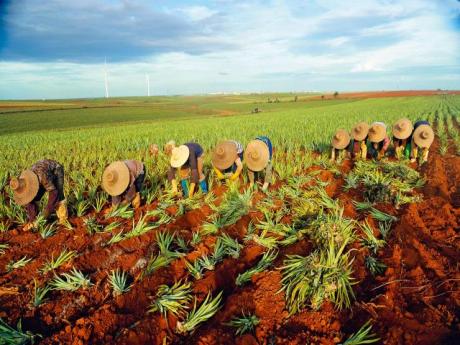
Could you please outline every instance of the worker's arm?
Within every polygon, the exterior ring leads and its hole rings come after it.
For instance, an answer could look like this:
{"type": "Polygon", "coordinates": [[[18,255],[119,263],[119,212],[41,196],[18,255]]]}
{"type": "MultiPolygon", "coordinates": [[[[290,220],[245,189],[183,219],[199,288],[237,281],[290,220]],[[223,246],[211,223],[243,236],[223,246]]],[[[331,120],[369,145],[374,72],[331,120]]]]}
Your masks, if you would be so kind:
{"type": "Polygon", "coordinates": [[[267,189],[269,185],[272,181],[272,163],[273,162],[269,161],[267,166],[265,169],[265,174],[264,183],[262,188],[264,191],[267,190],[267,189]]]}
{"type": "Polygon", "coordinates": [[[218,179],[221,180],[225,179],[224,173],[223,175],[222,172],[214,166],[213,167],[214,171],[218,179]]]}
{"type": "Polygon", "coordinates": [[[334,161],[335,159],[335,149],[336,148],[332,147],[331,154],[331,159],[329,160],[334,161]]]}
{"type": "Polygon", "coordinates": [[[238,179],[238,178],[241,173],[243,169],[243,165],[241,159],[238,157],[235,162],[235,163],[237,167],[236,171],[234,172],[230,178],[230,180],[234,181],[234,180],[238,179]]]}

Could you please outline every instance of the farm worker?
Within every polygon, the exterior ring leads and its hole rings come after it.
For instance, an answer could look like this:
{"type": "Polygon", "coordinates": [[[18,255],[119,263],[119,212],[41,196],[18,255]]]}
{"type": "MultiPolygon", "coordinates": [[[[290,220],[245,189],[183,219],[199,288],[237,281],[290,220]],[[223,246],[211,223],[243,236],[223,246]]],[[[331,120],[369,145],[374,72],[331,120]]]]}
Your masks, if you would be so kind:
{"type": "Polygon", "coordinates": [[[28,222],[24,227],[25,232],[36,226],[35,222],[38,214],[38,203],[46,192],[48,193],[48,202],[43,214],[46,219],[55,211],[60,224],[64,224],[68,218],[66,202],[63,189],[64,183],[64,171],[63,166],[54,160],[45,159],[35,163],[29,170],[24,170],[21,174],[19,178],[12,178],[10,182],[10,186],[13,192],[13,198],[18,205],[25,206],[27,213],[28,222]]]}
{"type": "Polygon", "coordinates": [[[272,182],[272,159],[273,151],[272,144],[269,138],[265,136],[260,136],[248,143],[244,155],[244,159],[246,163],[248,168],[248,172],[250,183],[250,187],[254,186],[255,179],[259,177],[259,172],[264,171],[264,183],[262,188],[264,191],[268,188],[268,184],[272,182]]]}
{"type": "Polygon", "coordinates": [[[415,162],[418,156],[419,151],[422,151],[421,156],[422,163],[427,162],[428,158],[429,149],[434,139],[434,134],[433,130],[428,121],[417,121],[414,125],[414,130],[412,134],[411,147],[412,145],[411,152],[411,162],[415,162]]]}
{"type": "Polygon", "coordinates": [[[386,125],[382,122],[373,122],[370,127],[368,136],[371,143],[371,148],[370,153],[372,157],[378,160],[384,157],[385,154],[388,149],[390,142],[390,140],[386,132],[386,125]]]}
{"type": "Polygon", "coordinates": [[[168,180],[172,183],[172,192],[177,193],[176,171],[178,168],[181,181],[183,196],[188,197],[194,196],[193,195],[197,184],[199,184],[201,191],[206,194],[208,191],[207,183],[203,172],[204,154],[203,148],[198,143],[187,143],[178,147],[173,146],[171,151],[170,166],[168,173],[168,180]],[[189,177],[191,173],[191,180],[190,187],[186,184],[189,177]]]}
{"type": "Polygon", "coordinates": [[[367,141],[369,129],[369,125],[364,122],[360,122],[353,127],[351,133],[352,139],[349,148],[351,154],[351,158],[356,159],[361,159],[365,160],[367,156],[367,141]]]}
{"type": "Polygon", "coordinates": [[[159,152],[159,148],[157,144],[150,144],[149,147],[149,154],[152,158],[153,157],[157,156],[159,152]]]}
{"type": "Polygon", "coordinates": [[[347,158],[349,158],[351,153],[349,147],[351,142],[349,133],[345,130],[344,129],[340,129],[338,130],[337,130],[332,139],[332,144],[331,161],[334,161],[336,157],[338,157],[341,153],[345,152],[347,156],[347,158]]]}
{"type": "Polygon", "coordinates": [[[224,180],[222,179],[228,178],[232,181],[237,180],[241,173],[243,169],[243,162],[242,164],[244,149],[240,142],[230,140],[219,142],[212,154],[212,162],[214,170],[219,180],[224,180]]]}
{"type": "Polygon", "coordinates": [[[141,162],[136,160],[125,160],[123,161],[116,161],[110,164],[104,171],[102,178],[102,187],[112,198],[112,207],[115,208],[121,203],[126,204],[132,203],[133,208],[139,208],[141,203],[140,192],[141,192],[146,173],[145,165],[141,162]]]}
{"type": "Polygon", "coordinates": [[[164,146],[164,151],[167,156],[170,157],[172,153],[172,151],[176,146],[175,141],[173,140],[169,140],[164,146]]]}
{"type": "Polygon", "coordinates": [[[392,128],[394,148],[395,148],[395,154],[396,158],[400,159],[404,157],[409,158],[411,150],[411,136],[413,129],[412,123],[409,119],[403,118],[395,123],[392,128]]]}

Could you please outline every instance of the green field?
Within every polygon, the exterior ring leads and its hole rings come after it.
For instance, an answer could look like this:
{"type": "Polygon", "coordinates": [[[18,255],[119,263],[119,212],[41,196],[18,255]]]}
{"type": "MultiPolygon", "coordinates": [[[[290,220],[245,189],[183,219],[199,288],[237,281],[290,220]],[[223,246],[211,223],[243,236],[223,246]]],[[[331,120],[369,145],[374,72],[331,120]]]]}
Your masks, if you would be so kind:
{"type": "Polygon", "coordinates": [[[337,128],[349,128],[358,121],[383,121],[389,124],[402,116],[415,120],[425,118],[433,120],[439,114],[457,114],[460,107],[460,96],[440,96],[358,99],[315,100],[310,94],[300,95],[296,103],[292,94],[264,94],[260,95],[192,96],[79,100],[32,102],[0,102],[0,135],[2,139],[0,143],[0,174],[4,176],[17,173],[36,161],[45,157],[55,159],[63,163],[67,171],[72,170],[86,172],[94,184],[98,180],[104,166],[113,160],[131,158],[141,159],[150,165],[147,149],[150,142],[162,145],[172,138],[179,143],[195,140],[209,150],[221,139],[236,139],[244,144],[257,135],[268,135],[272,140],[276,149],[293,153],[299,148],[323,150],[329,145],[330,137],[337,128]],[[251,110],[258,107],[263,113],[251,114],[251,110]],[[267,103],[268,98],[272,100],[278,98],[280,103],[267,103]]]}

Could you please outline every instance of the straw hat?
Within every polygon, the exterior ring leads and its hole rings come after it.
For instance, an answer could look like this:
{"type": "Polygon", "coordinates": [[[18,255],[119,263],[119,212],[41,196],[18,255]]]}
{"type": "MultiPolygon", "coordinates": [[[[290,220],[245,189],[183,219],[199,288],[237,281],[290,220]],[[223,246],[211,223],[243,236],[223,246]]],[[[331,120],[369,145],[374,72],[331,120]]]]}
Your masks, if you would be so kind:
{"type": "Polygon", "coordinates": [[[358,141],[362,141],[367,137],[369,130],[369,125],[365,122],[361,122],[357,124],[352,128],[351,135],[353,139],[358,141]]]}
{"type": "Polygon", "coordinates": [[[13,191],[13,198],[16,203],[21,206],[25,205],[29,203],[34,199],[38,192],[39,188],[39,182],[38,177],[33,171],[29,170],[24,170],[21,174],[19,178],[12,178],[10,181],[10,186],[13,191]]]}
{"type": "Polygon", "coordinates": [[[375,122],[370,126],[369,133],[369,140],[374,143],[378,143],[382,141],[386,136],[386,127],[383,123],[379,122],[375,122]]]}
{"type": "Polygon", "coordinates": [[[185,163],[188,159],[190,154],[189,148],[185,145],[181,145],[181,146],[173,148],[171,155],[170,163],[173,168],[178,168],[185,164],[185,163]]]}
{"type": "Polygon", "coordinates": [[[350,137],[349,133],[346,130],[342,129],[338,129],[332,139],[332,146],[336,149],[343,149],[347,147],[349,145],[350,141],[350,137]]]}
{"type": "Polygon", "coordinates": [[[415,143],[418,147],[425,148],[426,148],[430,147],[434,139],[434,133],[432,128],[428,125],[420,125],[420,126],[416,128],[413,134],[413,139],[415,143]]]}
{"type": "Polygon", "coordinates": [[[127,188],[129,184],[130,180],[130,175],[129,170],[126,164],[122,161],[117,161],[110,164],[105,170],[103,174],[102,181],[102,187],[109,195],[113,196],[117,196],[122,194],[127,188]]]}
{"type": "Polygon", "coordinates": [[[267,166],[269,159],[269,150],[266,144],[260,140],[253,140],[248,144],[244,154],[244,159],[247,165],[250,170],[255,172],[263,170],[267,166]]]}
{"type": "Polygon", "coordinates": [[[400,140],[406,139],[412,134],[413,128],[412,122],[408,119],[406,118],[402,118],[395,123],[392,128],[393,136],[400,140]]]}
{"type": "Polygon", "coordinates": [[[212,154],[212,163],[216,168],[220,170],[224,170],[230,168],[235,161],[237,157],[237,149],[235,143],[230,141],[223,141],[218,143],[214,150],[212,154]]]}

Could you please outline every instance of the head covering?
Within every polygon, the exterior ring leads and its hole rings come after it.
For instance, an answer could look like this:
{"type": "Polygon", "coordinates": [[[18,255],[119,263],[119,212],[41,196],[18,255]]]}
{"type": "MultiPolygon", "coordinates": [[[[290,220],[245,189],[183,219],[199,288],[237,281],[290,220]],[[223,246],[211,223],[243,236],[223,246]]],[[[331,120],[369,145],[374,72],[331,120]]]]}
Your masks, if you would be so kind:
{"type": "Polygon", "coordinates": [[[171,155],[170,163],[173,168],[178,168],[185,164],[189,157],[190,153],[188,146],[184,145],[181,145],[181,146],[173,148],[171,155]]]}
{"type": "Polygon", "coordinates": [[[108,194],[112,196],[116,196],[120,195],[125,192],[129,184],[130,180],[130,175],[129,170],[126,164],[122,161],[117,161],[110,164],[105,170],[103,174],[102,181],[102,187],[108,194]]]}
{"type": "Polygon", "coordinates": [[[10,181],[10,186],[13,192],[13,198],[16,203],[21,206],[25,205],[29,203],[34,199],[38,192],[39,188],[39,183],[38,176],[31,170],[26,170],[21,173],[20,178],[12,178],[10,181]]]}
{"type": "Polygon", "coordinates": [[[332,146],[336,149],[343,149],[347,147],[349,145],[350,141],[350,137],[349,133],[346,130],[342,129],[338,129],[332,139],[332,146]]]}
{"type": "Polygon", "coordinates": [[[432,128],[428,125],[419,125],[415,130],[413,134],[413,139],[415,143],[417,146],[422,148],[426,148],[430,147],[434,139],[434,133],[432,128]]]}
{"type": "Polygon", "coordinates": [[[357,141],[362,141],[367,137],[369,130],[369,125],[365,122],[360,122],[353,127],[351,133],[352,138],[357,141]]]}
{"type": "Polygon", "coordinates": [[[260,171],[264,169],[267,165],[270,158],[270,154],[268,146],[264,142],[258,139],[250,141],[244,153],[244,159],[248,167],[252,171],[260,171]]]}
{"type": "Polygon", "coordinates": [[[397,121],[393,126],[392,131],[394,137],[401,140],[406,139],[412,134],[413,128],[412,122],[408,119],[406,118],[402,118],[397,121]]]}
{"type": "Polygon", "coordinates": [[[369,135],[369,140],[374,143],[378,143],[384,140],[387,134],[386,133],[386,125],[382,122],[373,122],[370,127],[368,137],[369,135]]]}
{"type": "Polygon", "coordinates": [[[212,163],[217,169],[222,170],[228,169],[234,163],[238,156],[237,147],[236,143],[232,141],[223,141],[219,142],[212,153],[212,163]]]}

